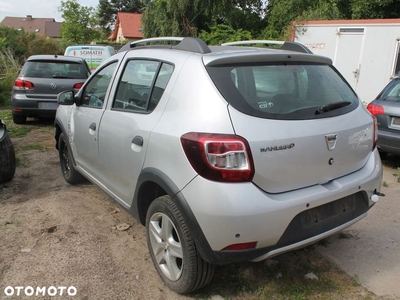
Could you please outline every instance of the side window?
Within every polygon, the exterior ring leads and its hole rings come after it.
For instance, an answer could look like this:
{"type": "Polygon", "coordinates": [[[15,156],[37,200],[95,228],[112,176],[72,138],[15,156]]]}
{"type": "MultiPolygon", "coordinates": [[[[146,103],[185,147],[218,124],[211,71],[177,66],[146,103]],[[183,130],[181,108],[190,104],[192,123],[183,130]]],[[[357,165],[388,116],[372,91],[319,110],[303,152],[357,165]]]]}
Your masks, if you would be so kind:
{"type": "Polygon", "coordinates": [[[117,88],[116,96],[112,108],[115,109],[136,112],[151,112],[155,108],[163,93],[171,75],[174,67],[168,64],[155,61],[141,60],[132,60],[127,63],[117,88]]]}
{"type": "Polygon", "coordinates": [[[117,62],[113,62],[105,67],[94,76],[86,86],[83,92],[83,98],[82,105],[87,106],[98,108],[102,108],[103,107],[105,95],[117,65],[117,62]]]}
{"type": "Polygon", "coordinates": [[[148,106],[148,111],[150,112],[154,110],[162,96],[171,76],[173,71],[173,66],[169,64],[165,63],[162,64],[162,65],[153,89],[151,96],[150,102],[148,106]]]}

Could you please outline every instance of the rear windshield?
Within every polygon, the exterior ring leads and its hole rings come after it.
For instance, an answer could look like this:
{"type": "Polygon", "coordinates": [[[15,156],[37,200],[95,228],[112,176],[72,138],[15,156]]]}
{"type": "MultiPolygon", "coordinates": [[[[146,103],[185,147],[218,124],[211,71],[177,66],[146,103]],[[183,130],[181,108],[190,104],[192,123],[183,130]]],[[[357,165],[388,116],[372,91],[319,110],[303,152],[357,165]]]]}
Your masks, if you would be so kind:
{"type": "Polygon", "coordinates": [[[69,62],[59,61],[55,62],[43,61],[27,61],[24,65],[21,71],[20,76],[26,77],[47,78],[59,78],[82,79],[86,79],[88,76],[88,71],[86,67],[82,64],[69,62]]]}
{"type": "Polygon", "coordinates": [[[394,102],[400,102],[400,79],[395,79],[385,88],[381,95],[379,95],[377,99],[385,101],[394,102]]]}
{"type": "Polygon", "coordinates": [[[263,65],[217,66],[207,67],[209,74],[217,87],[226,100],[236,109],[246,114],[262,118],[295,120],[304,119],[312,119],[333,116],[348,112],[356,108],[359,103],[356,95],[340,75],[331,67],[327,65],[314,65],[284,64],[280,65],[263,65]]]}

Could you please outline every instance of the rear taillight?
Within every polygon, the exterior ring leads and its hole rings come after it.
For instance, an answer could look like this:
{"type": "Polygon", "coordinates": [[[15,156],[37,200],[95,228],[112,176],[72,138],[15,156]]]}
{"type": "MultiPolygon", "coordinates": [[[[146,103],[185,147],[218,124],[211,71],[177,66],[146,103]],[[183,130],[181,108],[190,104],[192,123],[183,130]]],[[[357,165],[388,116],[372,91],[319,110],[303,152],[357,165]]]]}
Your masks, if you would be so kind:
{"type": "Polygon", "coordinates": [[[367,109],[373,116],[377,115],[381,115],[384,114],[384,109],[381,105],[371,104],[371,103],[367,105],[367,109]]]}
{"type": "Polygon", "coordinates": [[[14,81],[14,89],[21,90],[33,90],[34,88],[34,84],[32,82],[24,80],[18,79],[14,81]]]}
{"type": "Polygon", "coordinates": [[[82,82],[80,83],[78,83],[74,84],[73,88],[75,93],[77,93],[81,87],[82,87],[84,83],[82,82]]]}
{"type": "Polygon", "coordinates": [[[376,117],[374,115],[372,116],[373,120],[373,145],[372,150],[374,150],[377,144],[378,136],[378,126],[376,117]]]}
{"type": "Polygon", "coordinates": [[[210,180],[222,182],[248,182],[252,180],[254,173],[254,166],[249,145],[244,138],[234,135],[202,133],[196,133],[193,132],[184,134],[181,138],[181,142],[185,153],[190,163],[197,173],[203,177],[210,180]]]}

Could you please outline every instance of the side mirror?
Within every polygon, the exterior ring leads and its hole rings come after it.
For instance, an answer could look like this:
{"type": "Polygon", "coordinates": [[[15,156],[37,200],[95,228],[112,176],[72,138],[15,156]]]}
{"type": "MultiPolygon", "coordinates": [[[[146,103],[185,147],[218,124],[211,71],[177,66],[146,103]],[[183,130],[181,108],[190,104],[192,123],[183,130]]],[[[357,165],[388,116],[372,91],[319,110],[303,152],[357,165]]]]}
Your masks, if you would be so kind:
{"type": "Polygon", "coordinates": [[[57,99],[58,104],[63,105],[73,105],[74,103],[74,92],[71,90],[67,90],[69,91],[64,91],[58,94],[57,99]]]}

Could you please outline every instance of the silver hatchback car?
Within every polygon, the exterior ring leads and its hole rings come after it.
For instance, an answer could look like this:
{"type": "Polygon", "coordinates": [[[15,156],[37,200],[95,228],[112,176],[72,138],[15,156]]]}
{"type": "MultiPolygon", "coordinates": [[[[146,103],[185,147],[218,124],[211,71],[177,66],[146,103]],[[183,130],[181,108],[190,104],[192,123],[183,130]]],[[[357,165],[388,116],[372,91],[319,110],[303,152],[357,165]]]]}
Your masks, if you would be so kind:
{"type": "Polygon", "coordinates": [[[78,90],[90,75],[90,71],[86,61],[80,58],[54,55],[35,55],[29,57],[24,64],[14,84],[11,96],[12,110],[12,114],[14,123],[19,124],[25,123],[27,117],[33,117],[54,118],[58,105],[57,100],[57,96],[60,92],[73,89],[78,90]]]}
{"type": "Polygon", "coordinates": [[[148,247],[155,267],[164,283],[177,293],[189,293],[204,286],[211,280],[215,265],[241,261],[260,261],[315,242],[338,232],[362,219],[379,198],[382,175],[381,161],[376,148],[377,130],[375,118],[368,112],[355,93],[333,66],[330,59],[313,54],[301,44],[286,42],[273,49],[249,47],[234,43],[209,47],[201,40],[193,38],[154,38],[132,43],[102,64],[88,80],[77,94],[72,91],[60,93],[55,125],[55,136],[62,171],[66,181],[74,185],[86,178],[100,187],[146,227],[148,247]],[[176,45],[166,45],[164,41],[178,41],[176,45]],[[161,45],[146,45],[160,41],[161,45]]]}

